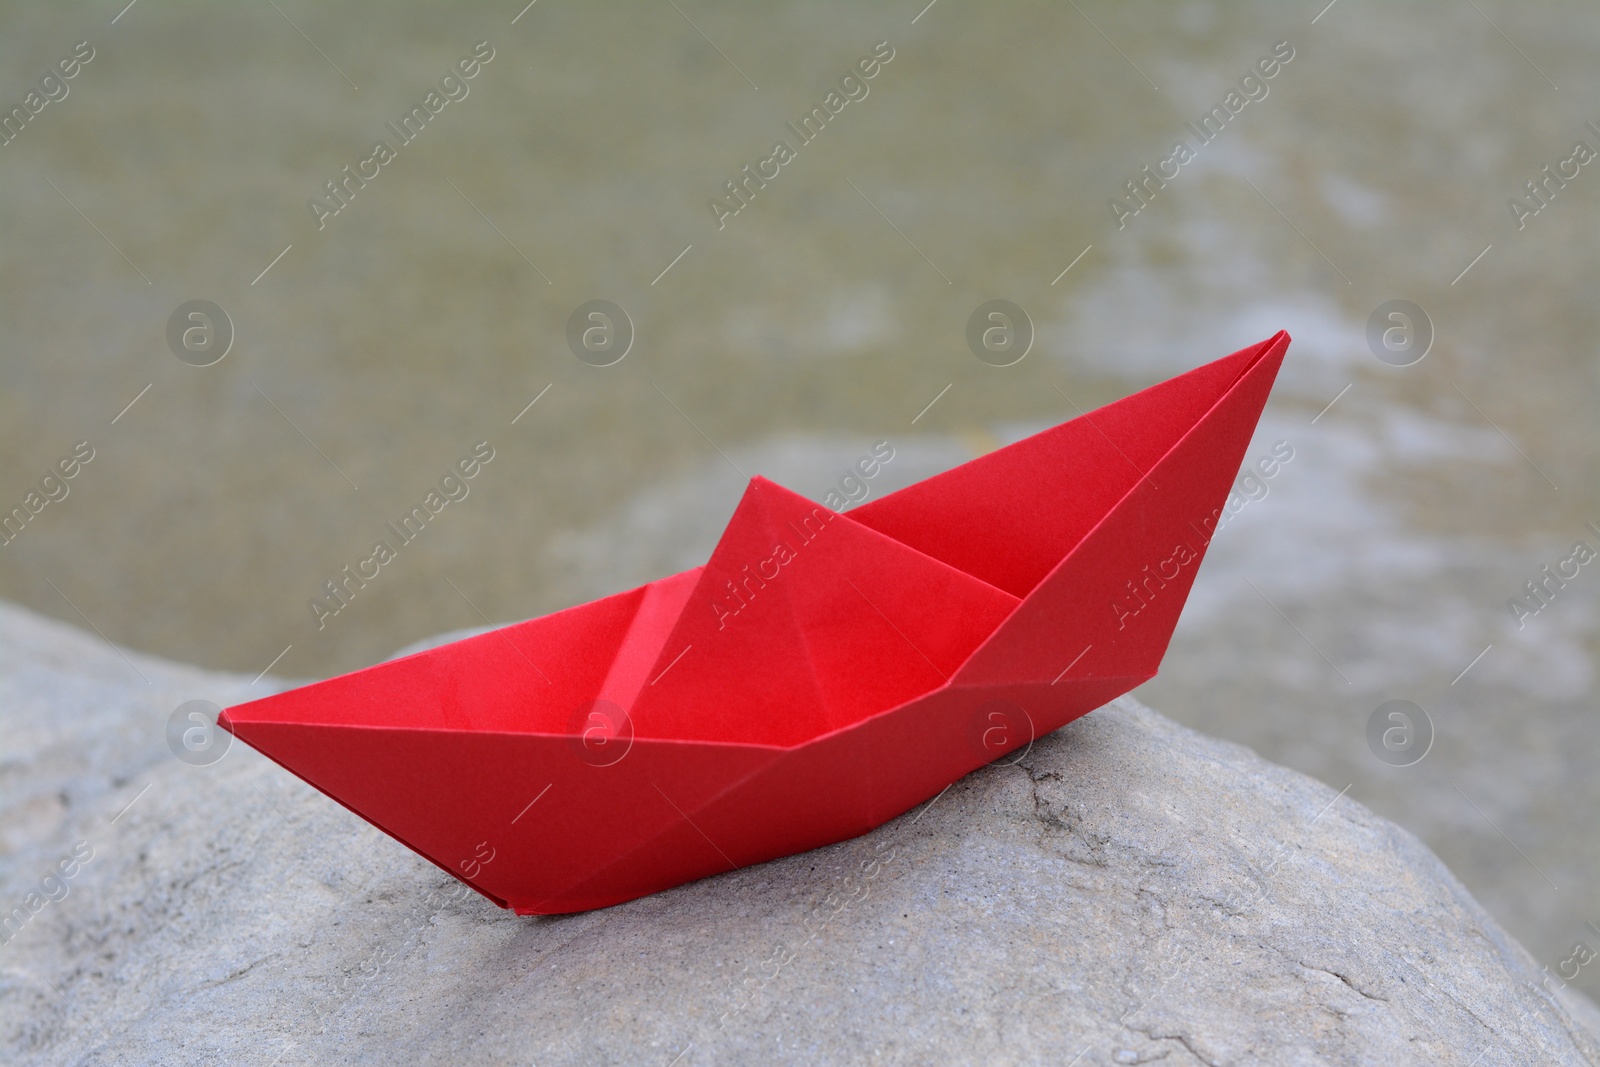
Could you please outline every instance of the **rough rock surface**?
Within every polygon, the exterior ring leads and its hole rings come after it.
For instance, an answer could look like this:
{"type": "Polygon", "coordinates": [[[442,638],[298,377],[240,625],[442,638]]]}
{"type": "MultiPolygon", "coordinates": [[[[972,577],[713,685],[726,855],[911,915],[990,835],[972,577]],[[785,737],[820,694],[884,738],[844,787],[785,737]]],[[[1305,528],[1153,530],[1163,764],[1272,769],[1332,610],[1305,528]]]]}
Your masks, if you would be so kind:
{"type": "Polygon", "coordinates": [[[1577,1019],[1594,1008],[1548,995],[1535,965],[1418,840],[1322,784],[1190,731],[1127,698],[1036,742],[1019,761],[978,771],[923,807],[864,837],[588,915],[520,919],[493,906],[241,745],[208,767],[183,764],[167,749],[167,717],[187,699],[233,702],[285,683],[218,675],[115,650],[95,636],[0,605],[0,796],[3,800],[4,908],[21,907],[28,921],[0,950],[0,1061],[22,1064],[625,1063],[631,1064],[929,1062],[1089,1064],[1600,1064],[1600,1046],[1577,1019]],[[24,902],[80,841],[94,852],[35,913],[24,902]]]}

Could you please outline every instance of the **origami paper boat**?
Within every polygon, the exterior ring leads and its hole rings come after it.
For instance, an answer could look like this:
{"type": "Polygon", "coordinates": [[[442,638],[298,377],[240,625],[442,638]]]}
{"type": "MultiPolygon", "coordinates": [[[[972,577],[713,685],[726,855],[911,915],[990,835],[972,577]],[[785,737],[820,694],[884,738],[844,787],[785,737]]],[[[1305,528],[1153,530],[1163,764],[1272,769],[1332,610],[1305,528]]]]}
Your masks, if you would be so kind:
{"type": "Polygon", "coordinates": [[[753,478],[708,563],[640,588],[226,710],[222,727],[494,901],[521,914],[584,911],[859,835],[934,797],[953,781],[1122,694],[1155,674],[1289,342],[1285,333],[840,515],[762,478],[753,478]]]}

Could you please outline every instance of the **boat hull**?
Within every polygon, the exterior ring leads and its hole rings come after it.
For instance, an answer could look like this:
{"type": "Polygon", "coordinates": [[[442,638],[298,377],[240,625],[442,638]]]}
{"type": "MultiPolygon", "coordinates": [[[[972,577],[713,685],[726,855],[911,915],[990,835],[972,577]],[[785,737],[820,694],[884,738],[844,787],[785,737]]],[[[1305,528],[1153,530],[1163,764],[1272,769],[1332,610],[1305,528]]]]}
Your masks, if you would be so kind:
{"type": "Polygon", "coordinates": [[[843,515],[822,514],[809,502],[756,478],[708,565],[611,597],[224,711],[223,727],[500,905],[528,915],[590,910],[859,835],[928,801],[965,774],[1017,751],[1155,675],[1289,341],[1284,334],[843,515]],[[799,547],[759,559],[753,585],[749,560],[776,540],[799,547]]]}

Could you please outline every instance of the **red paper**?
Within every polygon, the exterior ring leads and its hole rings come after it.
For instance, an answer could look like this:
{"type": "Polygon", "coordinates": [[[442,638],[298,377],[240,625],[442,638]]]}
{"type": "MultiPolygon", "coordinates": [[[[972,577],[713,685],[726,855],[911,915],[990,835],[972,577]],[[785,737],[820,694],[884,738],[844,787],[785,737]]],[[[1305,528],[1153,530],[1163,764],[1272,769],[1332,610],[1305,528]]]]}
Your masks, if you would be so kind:
{"type": "Polygon", "coordinates": [[[627,592],[226,710],[220,724],[269,757],[498,903],[524,914],[584,911],[861,834],[935,796],[953,781],[1122,694],[1155,674],[1290,339],[1285,333],[841,515],[762,478],[753,479],[707,565],[627,592]]]}

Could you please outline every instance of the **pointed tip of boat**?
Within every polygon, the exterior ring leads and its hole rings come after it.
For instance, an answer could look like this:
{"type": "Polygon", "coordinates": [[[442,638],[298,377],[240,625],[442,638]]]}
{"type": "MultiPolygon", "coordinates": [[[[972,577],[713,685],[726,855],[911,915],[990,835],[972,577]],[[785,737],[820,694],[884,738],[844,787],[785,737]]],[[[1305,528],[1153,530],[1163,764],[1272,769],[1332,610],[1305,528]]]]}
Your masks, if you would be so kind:
{"type": "Polygon", "coordinates": [[[1286,352],[1288,346],[1292,341],[1292,337],[1287,330],[1280,329],[1276,334],[1262,343],[1262,349],[1263,355],[1275,355],[1280,362],[1286,352]]]}
{"type": "Polygon", "coordinates": [[[274,713],[273,709],[279,706],[279,701],[273,695],[254,699],[224,708],[218,716],[217,725],[236,737],[248,741],[251,727],[262,722],[278,721],[279,716],[274,713]]]}

